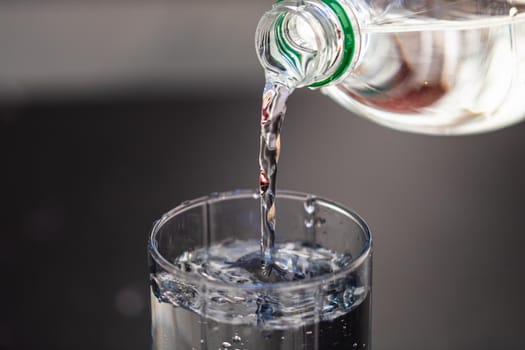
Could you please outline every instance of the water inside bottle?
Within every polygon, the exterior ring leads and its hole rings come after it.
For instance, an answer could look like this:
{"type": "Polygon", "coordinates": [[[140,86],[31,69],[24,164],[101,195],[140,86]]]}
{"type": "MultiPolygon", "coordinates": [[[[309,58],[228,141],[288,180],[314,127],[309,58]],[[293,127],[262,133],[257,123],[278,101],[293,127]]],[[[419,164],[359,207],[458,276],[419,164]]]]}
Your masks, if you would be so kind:
{"type": "Polygon", "coordinates": [[[464,134],[491,131],[517,122],[525,118],[525,105],[521,102],[525,92],[525,18],[523,14],[517,16],[499,16],[463,21],[447,21],[432,19],[392,18],[390,24],[371,23],[362,29],[365,44],[354,70],[339,84],[325,88],[325,92],[343,106],[355,113],[392,128],[427,134],[464,134]]]}

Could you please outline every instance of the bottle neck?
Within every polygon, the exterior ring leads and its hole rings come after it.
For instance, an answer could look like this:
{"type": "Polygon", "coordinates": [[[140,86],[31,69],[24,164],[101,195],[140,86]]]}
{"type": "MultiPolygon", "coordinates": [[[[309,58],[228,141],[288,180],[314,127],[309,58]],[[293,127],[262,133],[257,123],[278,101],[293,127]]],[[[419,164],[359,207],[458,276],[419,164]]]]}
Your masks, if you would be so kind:
{"type": "Polygon", "coordinates": [[[267,80],[283,84],[290,88],[308,87],[315,88],[335,83],[343,78],[350,71],[359,48],[359,39],[357,22],[353,13],[341,0],[279,0],[277,4],[261,18],[256,33],[256,47],[259,59],[265,70],[267,80]]]}

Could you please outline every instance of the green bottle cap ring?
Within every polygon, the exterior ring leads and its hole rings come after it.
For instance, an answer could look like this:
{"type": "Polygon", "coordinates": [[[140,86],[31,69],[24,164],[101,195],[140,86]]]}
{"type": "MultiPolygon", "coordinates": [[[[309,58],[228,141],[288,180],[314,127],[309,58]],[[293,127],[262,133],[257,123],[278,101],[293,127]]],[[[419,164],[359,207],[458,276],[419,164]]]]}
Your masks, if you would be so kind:
{"type": "MultiPolygon", "coordinates": [[[[308,87],[317,88],[323,86],[341,77],[347,70],[351,64],[355,49],[355,40],[354,31],[350,20],[344,8],[339,4],[337,0],[320,0],[324,3],[335,13],[338,18],[344,33],[345,37],[343,49],[343,56],[340,64],[336,71],[329,77],[321,81],[312,84],[308,87]]],[[[287,45],[282,45],[285,46],[289,55],[293,50],[287,45]]],[[[285,0],[277,0],[277,3],[284,1],[285,0]]],[[[285,44],[283,41],[279,44],[285,44]]],[[[278,23],[281,24],[282,20],[278,23]]]]}

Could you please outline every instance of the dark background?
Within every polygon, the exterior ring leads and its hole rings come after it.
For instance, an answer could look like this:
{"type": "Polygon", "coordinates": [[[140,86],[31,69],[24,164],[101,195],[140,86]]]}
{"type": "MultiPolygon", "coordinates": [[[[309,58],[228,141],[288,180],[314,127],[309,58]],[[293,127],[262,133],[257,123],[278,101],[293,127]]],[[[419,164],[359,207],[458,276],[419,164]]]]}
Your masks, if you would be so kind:
{"type": "MultiPolygon", "coordinates": [[[[206,1],[191,5],[156,0],[152,9],[136,1],[103,3],[108,9],[48,0],[45,6],[26,0],[15,6],[8,2],[0,4],[0,47],[10,49],[0,52],[0,237],[2,276],[0,324],[0,349],[145,349],[149,347],[149,304],[146,247],[148,233],[154,220],[182,201],[216,191],[255,187],[258,179],[258,114],[263,77],[252,50],[252,38],[257,19],[270,2],[248,3],[228,0],[219,6],[206,1]],[[174,19],[194,14],[202,26],[188,19],[182,24],[174,19]],[[124,17],[104,20],[106,12],[124,17]],[[28,20],[48,16],[47,22],[28,20]],[[220,45],[213,40],[222,37],[220,45]]],[[[283,135],[278,187],[324,195],[356,210],[368,221],[374,236],[373,338],[375,350],[419,349],[432,350],[522,349],[525,338],[524,214],[525,210],[525,123],[484,135],[451,138],[422,136],[389,130],[352,115],[318,92],[297,91],[290,99],[283,135]]]]}

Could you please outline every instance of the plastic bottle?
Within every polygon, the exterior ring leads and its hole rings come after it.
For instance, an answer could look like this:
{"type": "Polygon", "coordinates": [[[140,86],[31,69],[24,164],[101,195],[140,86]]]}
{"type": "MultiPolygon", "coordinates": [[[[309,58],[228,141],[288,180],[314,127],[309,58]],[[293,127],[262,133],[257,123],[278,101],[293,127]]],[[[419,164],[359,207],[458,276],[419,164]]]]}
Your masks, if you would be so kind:
{"type": "Polygon", "coordinates": [[[260,20],[256,34],[256,49],[268,81],[280,83],[292,89],[302,87],[318,88],[350,111],[392,128],[427,134],[464,134],[488,131],[516,123],[525,118],[525,0],[494,1],[489,0],[285,0],[277,2],[260,20]]]}

